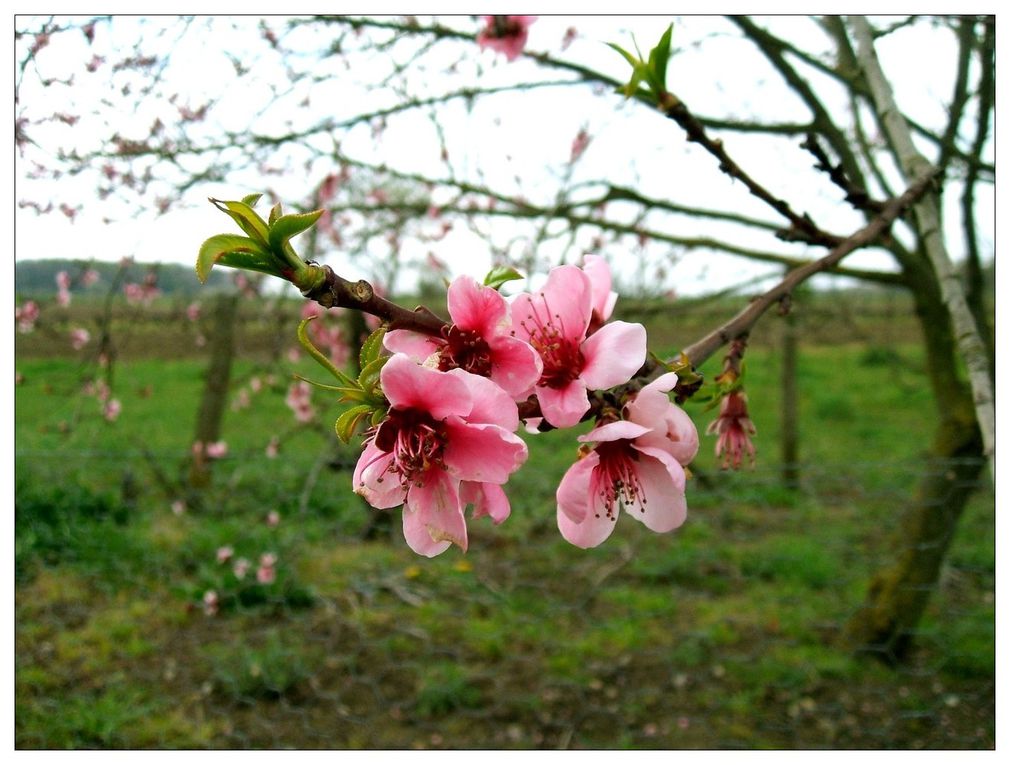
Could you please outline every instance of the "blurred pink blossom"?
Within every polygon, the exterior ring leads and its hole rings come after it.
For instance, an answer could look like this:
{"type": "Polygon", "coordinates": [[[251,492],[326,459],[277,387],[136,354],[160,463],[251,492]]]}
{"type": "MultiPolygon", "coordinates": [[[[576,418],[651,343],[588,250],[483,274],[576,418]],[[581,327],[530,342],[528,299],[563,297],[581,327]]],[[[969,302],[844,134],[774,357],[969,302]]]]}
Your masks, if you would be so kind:
{"type": "Polygon", "coordinates": [[[201,307],[199,302],[193,302],[186,308],[186,314],[189,321],[194,322],[198,321],[200,317],[201,307]]]}
{"type": "Polygon", "coordinates": [[[70,333],[70,339],[71,345],[74,350],[80,350],[90,341],[90,334],[85,328],[73,328],[70,333]]]}
{"type": "Polygon", "coordinates": [[[219,608],[219,599],[217,593],[213,590],[207,590],[203,596],[203,603],[204,613],[209,616],[217,615],[219,608]]]}
{"type": "Polygon", "coordinates": [[[498,16],[485,16],[485,27],[477,35],[477,43],[482,48],[488,48],[504,54],[508,61],[514,61],[522,52],[527,42],[529,27],[538,17],[526,15],[500,15],[498,16]]]}
{"type": "Polygon", "coordinates": [[[171,509],[173,513],[178,516],[184,514],[186,510],[186,506],[185,501],[176,499],[171,504],[171,509]]]}
{"type": "Polygon", "coordinates": [[[251,564],[249,560],[245,558],[239,558],[235,560],[233,567],[233,572],[236,578],[240,580],[244,578],[248,572],[251,566],[251,564]]]}
{"type": "Polygon", "coordinates": [[[29,300],[15,309],[15,319],[17,323],[19,332],[24,333],[28,333],[32,331],[40,313],[37,302],[29,300]]]}
{"type": "Polygon", "coordinates": [[[576,162],[583,154],[587,148],[591,140],[587,131],[583,126],[579,131],[571,144],[570,163],[576,162]]]}
{"type": "Polygon", "coordinates": [[[715,450],[717,456],[723,456],[722,465],[723,469],[731,467],[735,470],[740,468],[746,454],[749,458],[749,463],[753,468],[755,460],[755,448],[750,436],[756,435],[756,429],[749,417],[746,394],[739,388],[725,395],[720,404],[720,415],[707,428],[706,434],[719,434],[715,450]]]}
{"type": "Polygon", "coordinates": [[[272,527],[276,527],[280,524],[281,517],[278,511],[272,510],[267,514],[266,521],[267,526],[272,527]]]}
{"type": "Polygon", "coordinates": [[[81,277],[81,286],[88,287],[96,283],[100,280],[100,274],[94,269],[86,269],[81,277]]]}
{"type": "Polygon", "coordinates": [[[227,563],[234,555],[234,549],[230,546],[220,546],[216,552],[216,558],[218,563],[221,564],[227,563]]]}
{"type": "Polygon", "coordinates": [[[279,452],[279,442],[276,436],[273,436],[269,441],[265,449],[265,453],[268,458],[273,459],[277,457],[279,452]]]}
{"type": "Polygon", "coordinates": [[[261,556],[258,569],[256,574],[257,580],[260,584],[270,584],[274,582],[276,578],[276,572],[275,568],[276,560],[276,555],[272,553],[265,553],[261,556]]]}
{"type": "Polygon", "coordinates": [[[315,411],[311,404],[311,386],[303,380],[293,382],[289,388],[285,401],[288,407],[292,410],[297,421],[303,423],[312,421],[315,415],[315,411]]]}
{"type": "Polygon", "coordinates": [[[218,441],[206,444],[205,451],[206,456],[211,459],[220,459],[226,456],[228,452],[228,448],[226,442],[222,441],[218,441]]]}
{"type": "Polygon", "coordinates": [[[118,418],[121,412],[121,403],[116,399],[112,399],[105,403],[103,410],[103,416],[107,421],[112,422],[118,418]]]}

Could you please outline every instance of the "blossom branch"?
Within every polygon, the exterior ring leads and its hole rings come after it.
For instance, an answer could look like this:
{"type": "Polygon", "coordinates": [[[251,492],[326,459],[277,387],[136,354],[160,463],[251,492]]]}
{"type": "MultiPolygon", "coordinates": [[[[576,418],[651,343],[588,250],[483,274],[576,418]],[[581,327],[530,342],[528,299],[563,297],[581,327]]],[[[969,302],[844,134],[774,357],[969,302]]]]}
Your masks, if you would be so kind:
{"type": "Polygon", "coordinates": [[[822,258],[793,270],[777,285],[753,301],[734,317],[699,340],[683,349],[682,354],[694,367],[698,367],[722,346],[746,335],[765,312],[773,305],[787,298],[796,287],[815,274],[831,269],[841,260],[854,251],[871,243],[886,232],[893,222],[928,191],[935,179],[935,172],[928,172],[908,187],[904,193],[886,203],[881,213],[867,225],[844,240],[822,258]]]}
{"type": "Polygon", "coordinates": [[[390,329],[406,329],[436,337],[441,336],[443,328],[447,326],[447,322],[436,315],[428,308],[419,306],[413,310],[407,309],[376,294],[372,286],[365,279],[352,282],[336,274],[328,265],[318,266],[323,272],[325,277],[321,285],[303,292],[303,296],[318,303],[326,308],[340,307],[358,310],[375,316],[387,322],[390,329]]]}

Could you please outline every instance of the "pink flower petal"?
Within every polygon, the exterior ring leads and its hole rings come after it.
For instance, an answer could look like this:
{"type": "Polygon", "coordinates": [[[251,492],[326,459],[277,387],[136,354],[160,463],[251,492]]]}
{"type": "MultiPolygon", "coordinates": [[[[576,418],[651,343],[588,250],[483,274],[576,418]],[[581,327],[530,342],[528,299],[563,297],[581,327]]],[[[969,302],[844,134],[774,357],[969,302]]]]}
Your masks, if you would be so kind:
{"type": "Polygon", "coordinates": [[[419,362],[423,362],[430,356],[441,348],[443,344],[433,337],[408,330],[390,330],[383,336],[383,344],[391,353],[402,353],[419,362]]]}
{"type": "Polygon", "coordinates": [[[448,470],[456,479],[468,481],[487,482],[501,484],[506,482],[511,474],[521,466],[528,456],[526,444],[517,436],[496,425],[469,424],[454,416],[448,418],[445,423],[448,440],[442,455],[448,470]]]}
{"type": "Polygon", "coordinates": [[[394,507],[403,503],[405,498],[405,492],[396,476],[386,471],[394,459],[391,453],[383,452],[370,442],[366,446],[358,460],[353,476],[353,490],[365,498],[371,506],[380,509],[394,507]]]}
{"type": "Polygon", "coordinates": [[[605,325],[582,344],[582,351],[586,361],[580,377],[590,390],[604,390],[627,382],[645,362],[647,350],[646,346],[647,342],[645,328],[640,324],[634,324],[621,321],[615,321],[605,325]]]}
{"type": "Polygon", "coordinates": [[[599,465],[600,459],[598,454],[594,451],[580,459],[570,466],[563,477],[556,492],[556,498],[559,512],[559,516],[564,515],[574,523],[579,523],[585,520],[590,511],[590,485],[592,472],[599,465]]]}
{"type": "Polygon", "coordinates": [[[639,446],[635,443],[634,447],[646,457],[637,462],[637,475],[641,486],[644,502],[626,508],[627,513],[644,524],[651,530],[660,533],[668,532],[680,526],[686,518],[685,477],[683,469],[679,463],[662,450],[639,446]]]}
{"type": "Polygon", "coordinates": [[[410,487],[403,513],[403,530],[408,545],[419,554],[432,557],[445,551],[452,544],[456,544],[465,551],[467,547],[467,532],[456,481],[441,471],[430,471],[424,485],[410,487]]]}
{"type": "Polygon", "coordinates": [[[510,326],[508,304],[498,291],[490,287],[479,285],[472,277],[462,276],[453,281],[447,292],[447,308],[454,324],[461,329],[475,331],[486,340],[507,330],[510,326]]]}
{"type": "Polygon", "coordinates": [[[567,339],[577,343],[585,337],[592,311],[592,291],[589,278],[581,268],[570,265],[552,268],[545,286],[533,294],[521,293],[512,302],[512,326],[517,336],[527,341],[537,326],[550,323],[567,339]]]}
{"type": "Polygon", "coordinates": [[[578,423],[589,408],[589,401],[585,385],[581,384],[578,379],[568,384],[565,388],[559,389],[543,386],[538,386],[535,391],[540,404],[541,412],[548,422],[558,428],[570,427],[578,423]]]}
{"type": "Polygon", "coordinates": [[[588,433],[578,437],[578,441],[585,443],[626,439],[635,439],[650,432],[650,428],[636,423],[621,420],[605,424],[594,429],[588,433]]]}
{"type": "Polygon", "coordinates": [[[492,354],[492,364],[491,379],[516,401],[525,400],[541,376],[543,367],[541,359],[535,350],[527,343],[516,338],[505,336],[493,339],[489,344],[492,354]]]}
{"type": "Polygon", "coordinates": [[[519,421],[516,403],[503,389],[492,380],[472,374],[460,369],[455,369],[446,373],[460,379],[467,386],[472,402],[471,410],[465,415],[466,422],[498,425],[511,433],[517,429],[519,421]]]}
{"type": "Polygon", "coordinates": [[[403,409],[417,409],[427,412],[437,421],[454,414],[465,416],[470,410],[472,403],[468,387],[463,381],[452,375],[432,369],[420,366],[404,354],[394,354],[379,373],[383,392],[393,407],[403,409]]]}
{"type": "Polygon", "coordinates": [[[590,513],[582,523],[575,523],[559,507],[557,514],[557,522],[559,530],[565,540],[578,547],[585,549],[596,547],[606,540],[612,533],[616,523],[611,519],[602,514],[595,515],[590,513]]]}
{"type": "Polygon", "coordinates": [[[490,516],[496,525],[501,524],[510,516],[510,503],[502,487],[492,483],[462,482],[460,492],[463,505],[474,505],[473,518],[479,518],[485,516],[490,516]]]}
{"type": "Polygon", "coordinates": [[[611,316],[619,294],[611,290],[612,282],[610,267],[604,258],[593,254],[585,254],[583,269],[587,274],[591,282],[593,299],[593,309],[598,316],[598,321],[606,321],[611,316]]]}

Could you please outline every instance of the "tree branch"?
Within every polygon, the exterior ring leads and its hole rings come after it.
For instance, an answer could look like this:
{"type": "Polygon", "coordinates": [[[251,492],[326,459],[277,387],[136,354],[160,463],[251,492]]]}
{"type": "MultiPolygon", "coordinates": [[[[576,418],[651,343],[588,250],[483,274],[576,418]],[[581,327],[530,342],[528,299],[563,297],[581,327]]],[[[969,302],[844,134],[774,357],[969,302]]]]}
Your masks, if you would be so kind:
{"type": "Polygon", "coordinates": [[[748,334],[759,318],[773,305],[786,297],[799,285],[815,274],[831,269],[841,260],[854,251],[871,243],[887,231],[890,226],[904,211],[924,194],[934,181],[935,173],[931,170],[911,185],[901,196],[891,199],[884,207],[883,211],[866,226],[847,238],[822,258],[793,270],[777,285],[753,301],[734,317],[699,340],[683,349],[682,354],[694,367],[698,367],[722,346],[748,334]]]}
{"type": "MultiPolygon", "coordinates": [[[[954,325],[957,345],[966,366],[973,395],[976,415],[982,436],[984,453],[989,463],[991,477],[995,481],[994,449],[995,427],[994,401],[986,351],[973,316],[967,305],[961,283],[944,245],[936,195],[926,195],[914,207],[921,240],[939,283],[940,293],[954,325]]],[[[928,161],[915,149],[908,126],[895,104],[890,86],[882,71],[873,46],[873,31],[864,17],[851,17],[849,21],[856,37],[859,61],[873,96],[881,126],[895,150],[899,166],[906,177],[918,177],[933,170],[928,161]]]]}

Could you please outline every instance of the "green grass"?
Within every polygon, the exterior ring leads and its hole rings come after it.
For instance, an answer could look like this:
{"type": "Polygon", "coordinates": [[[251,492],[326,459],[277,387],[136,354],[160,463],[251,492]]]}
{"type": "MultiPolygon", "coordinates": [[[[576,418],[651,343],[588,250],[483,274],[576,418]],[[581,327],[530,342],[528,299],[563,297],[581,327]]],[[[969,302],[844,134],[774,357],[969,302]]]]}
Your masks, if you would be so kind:
{"type": "MultiPolygon", "coordinates": [[[[486,519],[470,522],[471,549],[422,560],[406,549],[394,511],[391,534],[366,542],[359,539],[372,514],[349,489],[350,473],[326,463],[353,461],[354,451],[334,445],[326,427],[297,429],[283,401],[286,377],[257,395],[252,408],[227,413],[224,435],[231,453],[214,468],[213,484],[180,516],[170,511],[184,474],[203,370],[196,359],[121,361],[114,374],[124,413],[114,425],[99,418],[94,399],[76,395],[86,371],[74,360],[20,358],[16,406],[16,743],[23,748],[153,747],[766,748],[985,748],[993,746],[995,538],[992,493],[983,489],[968,506],[922,626],[919,648],[904,672],[856,660],[834,646],[839,628],[860,603],[871,571],[888,559],[887,536],[917,478],[917,459],[931,431],[932,407],[915,348],[899,347],[900,371],[875,344],[807,347],[800,356],[802,487],[785,489],[778,474],[778,360],[773,350],[757,342],[748,355],[748,390],[758,434],[759,467],[739,474],[721,473],[707,438],[696,463],[686,526],[672,535],[656,535],[623,517],[607,544],[587,552],[570,547],[557,535],[553,493],[577,452],[572,432],[529,437],[530,461],[509,485],[513,516],[499,528],[486,519]],[[225,544],[254,565],[241,581],[215,554],[225,544]],[[277,580],[265,586],[251,580],[259,555],[277,555],[277,580]],[[265,457],[264,446],[277,432],[287,435],[278,460],[265,457]],[[205,615],[201,596],[210,588],[220,595],[218,614],[205,615]],[[282,516],[276,528],[264,522],[271,509],[282,516]]],[[[238,379],[265,373],[262,362],[243,359],[235,367],[238,379]]],[[[701,431],[712,415],[687,405],[701,431]]],[[[338,410],[315,394],[326,423],[338,410]]]]}

